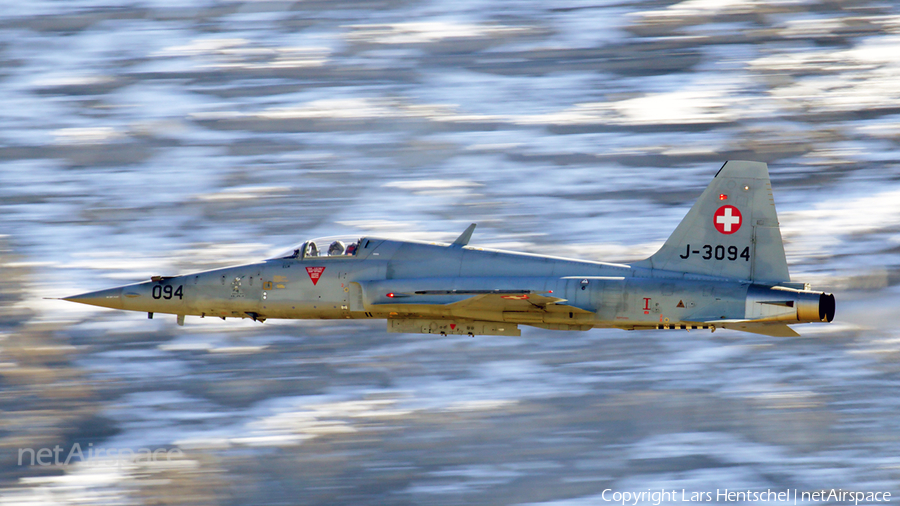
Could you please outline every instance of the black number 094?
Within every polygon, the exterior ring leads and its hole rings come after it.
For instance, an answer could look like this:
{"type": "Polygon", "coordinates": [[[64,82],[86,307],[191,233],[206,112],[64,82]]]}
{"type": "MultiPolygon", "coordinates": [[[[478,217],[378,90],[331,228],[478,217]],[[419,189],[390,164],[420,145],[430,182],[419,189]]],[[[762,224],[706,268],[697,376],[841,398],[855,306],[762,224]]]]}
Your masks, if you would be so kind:
{"type": "Polygon", "coordinates": [[[176,296],[179,299],[183,299],[183,289],[182,285],[178,285],[173,291],[173,285],[154,285],[152,289],[152,297],[155,299],[171,299],[176,296]]]}

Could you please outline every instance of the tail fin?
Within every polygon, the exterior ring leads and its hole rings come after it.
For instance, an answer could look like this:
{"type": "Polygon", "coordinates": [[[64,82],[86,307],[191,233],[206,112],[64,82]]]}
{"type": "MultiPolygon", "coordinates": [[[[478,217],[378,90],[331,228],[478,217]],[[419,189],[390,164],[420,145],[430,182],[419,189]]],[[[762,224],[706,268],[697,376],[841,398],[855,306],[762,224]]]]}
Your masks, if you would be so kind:
{"type": "Polygon", "coordinates": [[[659,251],[647,259],[633,264],[634,266],[771,283],[789,282],[789,275],[766,163],[747,161],[728,161],[722,167],[680,224],[659,251]]]}

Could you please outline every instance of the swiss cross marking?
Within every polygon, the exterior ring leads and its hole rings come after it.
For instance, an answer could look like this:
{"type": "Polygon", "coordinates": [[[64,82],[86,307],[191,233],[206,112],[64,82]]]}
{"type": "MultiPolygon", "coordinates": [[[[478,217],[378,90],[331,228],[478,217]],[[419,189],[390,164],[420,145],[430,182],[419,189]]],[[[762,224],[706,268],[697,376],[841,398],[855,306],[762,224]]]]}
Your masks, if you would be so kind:
{"type": "Polygon", "coordinates": [[[306,267],[306,271],[307,271],[310,278],[314,285],[316,285],[325,269],[324,265],[323,267],[306,267]]]}
{"type": "Polygon", "coordinates": [[[714,216],[714,225],[717,231],[723,234],[732,234],[736,232],[740,229],[742,222],[742,216],[740,212],[736,207],[729,205],[719,207],[714,216]]]}

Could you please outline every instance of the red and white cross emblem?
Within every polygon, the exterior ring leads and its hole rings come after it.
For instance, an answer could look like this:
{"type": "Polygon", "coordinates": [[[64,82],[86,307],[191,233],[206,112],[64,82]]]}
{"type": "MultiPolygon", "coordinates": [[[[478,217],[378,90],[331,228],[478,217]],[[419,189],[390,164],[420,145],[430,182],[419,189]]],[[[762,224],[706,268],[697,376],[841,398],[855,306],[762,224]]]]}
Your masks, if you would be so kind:
{"type": "Polygon", "coordinates": [[[736,232],[740,229],[742,222],[742,216],[740,212],[736,207],[729,205],[721,206],[715,213],[713,222],[716,230],[723,234],[732,234],[736,232]]]}

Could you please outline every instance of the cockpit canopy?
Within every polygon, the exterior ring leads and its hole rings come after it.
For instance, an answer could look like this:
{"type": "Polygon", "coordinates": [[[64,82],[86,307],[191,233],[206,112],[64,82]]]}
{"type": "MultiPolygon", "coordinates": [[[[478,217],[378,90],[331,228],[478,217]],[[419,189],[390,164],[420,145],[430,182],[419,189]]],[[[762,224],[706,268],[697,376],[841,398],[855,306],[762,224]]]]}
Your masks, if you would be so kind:
{"type": "Polygon", "coordinates": [[[291,251],[273,258],[288,259],[297,259],[320,258],[328,257],[331,258],[352,258],[356,256],[361,239],[357,237],[349,236],[342,237],[328,237],[315,239],[307,241],[298,246],[291,251]]]}

